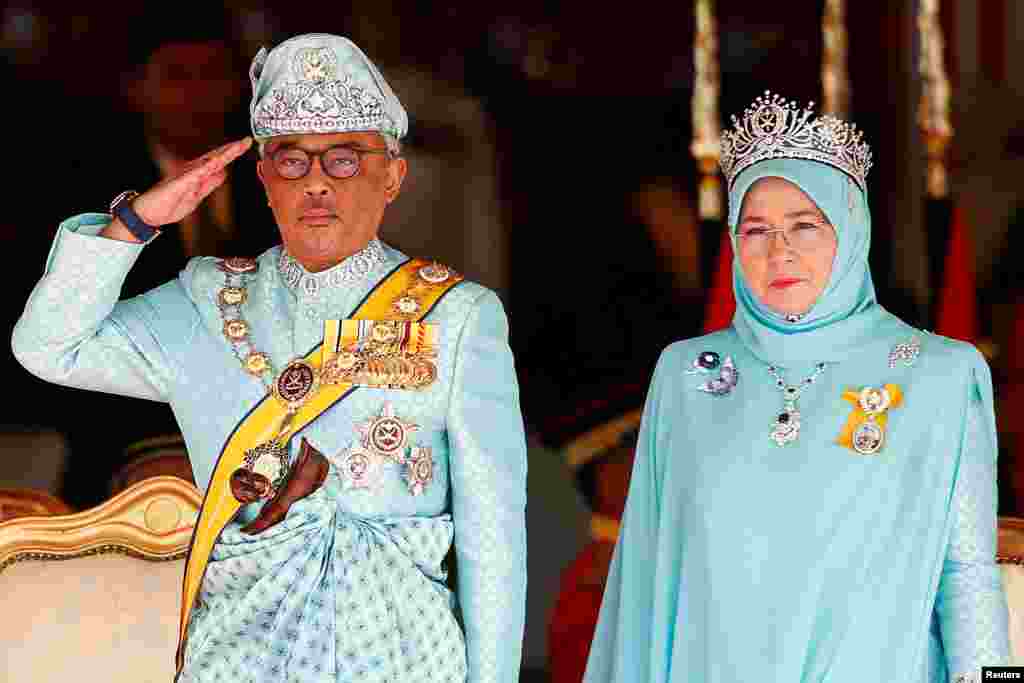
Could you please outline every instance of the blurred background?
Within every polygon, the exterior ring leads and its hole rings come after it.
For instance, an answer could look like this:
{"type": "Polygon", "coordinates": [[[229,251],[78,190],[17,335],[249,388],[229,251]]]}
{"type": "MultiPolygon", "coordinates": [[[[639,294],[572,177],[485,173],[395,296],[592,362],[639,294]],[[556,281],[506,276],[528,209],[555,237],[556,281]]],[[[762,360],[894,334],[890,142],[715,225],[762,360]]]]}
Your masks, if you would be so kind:
{"type": "MultiPolygon", "coordinates": [[[[104,210],[120,190],[146,188],[205,150],[248,134],[248,64],[258,49],[300,32],[333,32],[351,37],[378,64],[410,113],[409,179],[385,220],[384,239],[412,255],[436,257],[500,292],[508,311],[530,443],[529,511],[530,586],[523,680],[579,680],[628,478],[635,418],[659,352],[670,342],[728,323],[731,292],[720,267],[722,223],[713,208],[714,180],[706,176],[703,207],[698,189],[710,162],[705,149],[693,155],[694,132],[723,125],[767,88],[797,100],[823,102],[855,120],[873,147],[875,165],[868,178],[875,230],[871,258],[881,303],[910,323],[978,344],[994,368],[1001,440],[1000,515],[1024,514],[1024,258],[1024,41],[1024,5],[1013,0],[714,2],[634,3],[600,12],[592,2],[434,2],[386,0],[362,3],[190,2],[72,11],[54,0],[7,4],[0,17],[4,97],[5,205],[0,221],[7,248],[3,327],[10,331],[41,272],[58,222],[76,213],[104,210]]],[[[0,487],[42,490],[77,511],[98,504],[134,481],[157,472],[190,476],[168,407],[45,385],[17,365],[6,342],[0,351],[7,395],[0,416],[0,487]]],[[[228,182],[195,214],[147,248],[122,292],[131,296],[172,278],[191,255],[254,255],[276,243],[276,230],[255,177],[253,157],[237,161],[228,182]]]]}

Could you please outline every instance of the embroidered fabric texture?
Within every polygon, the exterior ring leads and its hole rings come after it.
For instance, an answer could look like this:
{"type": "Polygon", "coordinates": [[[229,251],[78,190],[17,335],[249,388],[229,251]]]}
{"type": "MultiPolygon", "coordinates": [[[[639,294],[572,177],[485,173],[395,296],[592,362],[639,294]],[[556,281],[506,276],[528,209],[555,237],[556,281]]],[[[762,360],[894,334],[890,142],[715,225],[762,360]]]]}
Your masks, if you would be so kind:
{"type": "Polygon", "coordinates": [[[996,519],[997,511],[996,462],[993,452],[995,446],[984,426],[980,403],[972,400],[968,413],[964,448],[952,502],[953,525],[936,601],[936,609],[950,680],[957,681],[961,675],[968,681],[977,680],[982,666],[1009,665],[1008,613],[999,570],[995,560],[997,545],[996,519]]]}
{"type": "Polygon", "coordinates": [[[347,285],[367,277],[375,268],[386,260],[385,252],[379,240],[370,241],[363,249],[353,254],[335,266],[319,273],[310,273],[282,248],[278,263],[278,268],[284,282],[293,293],[310,298],[316,298],[322,291],[347,285]]]}
{"type": "Polygon", "coordinates": [[[192,623],[188,644],[186,681],[246,681],[257,668],[265,676],[297,683],[331,680],[376,682],[409,680],[436,683],[463,683],[467,673],[465,644],[454,614],[455,599],[445,586],[442,563],[453,539],[454,526],[450,517],[368,519],[346,515],[332,500],[340,495],[337,471],[333,469],[323,488],[294,506],[287,519],[271,530],[254,538],[229,527],[215,548],[204,582],[201,613],[192,623]]]}

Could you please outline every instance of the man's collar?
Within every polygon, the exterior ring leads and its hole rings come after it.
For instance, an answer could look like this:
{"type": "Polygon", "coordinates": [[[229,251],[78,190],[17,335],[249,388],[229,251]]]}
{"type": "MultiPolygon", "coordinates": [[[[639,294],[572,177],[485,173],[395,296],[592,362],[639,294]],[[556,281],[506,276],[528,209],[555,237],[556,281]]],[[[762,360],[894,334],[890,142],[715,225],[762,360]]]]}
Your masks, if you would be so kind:
{"type": "Polygon", "coordinates": [[[385,250],[379,239],[373,239],[365,247],[346,258],[334,266],[321,272],[312,273],[307,270],[282,247],[277,266],[284,283],[297,297],[307,298],[315,298],[325,291],[347,286],[364,279],[376,270],[378,266],[388,260],[385,250]]]}

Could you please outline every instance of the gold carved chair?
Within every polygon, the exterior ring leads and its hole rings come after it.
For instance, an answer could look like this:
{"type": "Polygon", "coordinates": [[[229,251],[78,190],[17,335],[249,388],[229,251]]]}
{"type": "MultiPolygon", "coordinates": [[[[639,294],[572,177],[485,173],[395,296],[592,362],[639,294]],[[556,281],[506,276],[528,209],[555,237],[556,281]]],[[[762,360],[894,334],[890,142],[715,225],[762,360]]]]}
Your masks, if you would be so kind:
{"type": "Polygon", "coordinates": [[[61,500],[46,492],[30,489],[20,489],[0,488],[0,522],[20,517],[31,516],[45,516],[70,514],[75,511],[61,500]]]}
{"type": "Polygon", "coordinates": [[[63,682],[169,682],[173,677],[184,558],[202,499],[194,485],[173,476],[158,476],[138,482],[97,507],[76,514],[22,517],[0,523],[0,591],[6,612],[0,623],[0,681],[63,682]]]}
{"type": "Polygon", "coordinates": [[[109,484],[108,495],[113,496],[141,480],[155,476],[166,475],[175,476],[194,484],[193,474],[185,442],[181,434],[168,434],[138,441],[127,448],[124,454],[123,463],[114,474],[109,484]]]}
{"type": "Polygon", "coordinates": [[[1006,593],[1009,611],[1009,625],[1013,665],[1024,665],[1024,518],[1012,517],[1000,517],[998,528],[998,549],[997,558],[1001,571],[1004,589],[1006,593]]]}

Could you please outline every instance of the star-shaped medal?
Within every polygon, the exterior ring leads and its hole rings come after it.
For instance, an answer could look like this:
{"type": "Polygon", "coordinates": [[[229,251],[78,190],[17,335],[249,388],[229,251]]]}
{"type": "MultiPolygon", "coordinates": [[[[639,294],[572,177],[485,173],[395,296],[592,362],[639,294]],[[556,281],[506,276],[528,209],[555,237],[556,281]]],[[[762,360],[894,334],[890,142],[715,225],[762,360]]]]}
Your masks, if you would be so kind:
{"type": "Polygon", "coordinates": [[[418,425],[404,420],[396,416],[392,403],[386,402],[380,415],[370,419],[357,427],[364,446],[380,456],[390,459],[399,464],[404,464],[406,459],[406,450],[410,433],[419,429],[418,425]]]}

